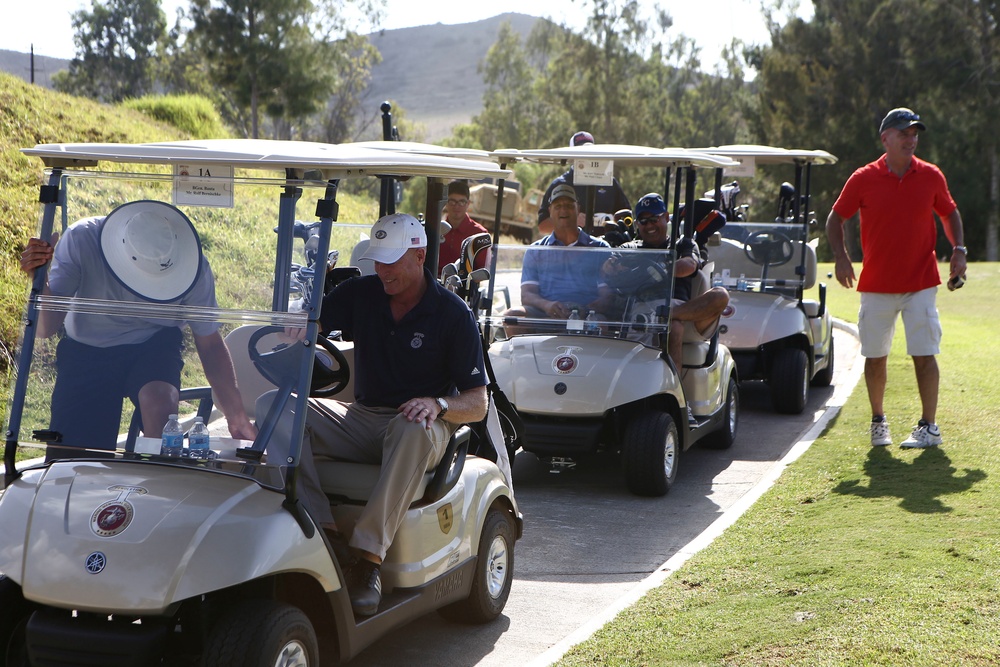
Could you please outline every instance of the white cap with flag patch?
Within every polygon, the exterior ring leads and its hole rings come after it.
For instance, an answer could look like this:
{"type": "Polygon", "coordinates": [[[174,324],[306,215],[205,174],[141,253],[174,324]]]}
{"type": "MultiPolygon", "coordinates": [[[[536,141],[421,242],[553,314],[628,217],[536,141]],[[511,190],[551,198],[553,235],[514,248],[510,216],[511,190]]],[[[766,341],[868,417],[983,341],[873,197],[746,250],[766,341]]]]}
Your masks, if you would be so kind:
{"type": "Polygon", "coordinates": [[[361,258],[375,261],[384,264],[392,264],[398,261],[410,248],[423,248],[427,246],[426,234],[422,225],[416,218],[407,214],[398,213],[381,217],[372,228],[369,246],[361,258]]]}

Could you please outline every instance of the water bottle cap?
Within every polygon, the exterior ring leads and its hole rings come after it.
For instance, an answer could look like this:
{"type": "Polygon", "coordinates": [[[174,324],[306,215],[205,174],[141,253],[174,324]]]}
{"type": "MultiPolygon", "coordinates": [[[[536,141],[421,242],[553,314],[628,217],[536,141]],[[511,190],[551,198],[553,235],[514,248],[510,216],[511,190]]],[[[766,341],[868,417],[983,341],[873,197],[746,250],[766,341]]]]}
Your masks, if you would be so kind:
{"type": "Polygon", "coordinates": [[[170,414],[167,419],[174,420],[178,419],[178,415],[176,414],[170,414]]]}
{"type": "Polygon", "coordinates": [[[196,422],[194,423],[203,423],[203,418],[200,416],[196,416],[194,421],[196,422]]]}

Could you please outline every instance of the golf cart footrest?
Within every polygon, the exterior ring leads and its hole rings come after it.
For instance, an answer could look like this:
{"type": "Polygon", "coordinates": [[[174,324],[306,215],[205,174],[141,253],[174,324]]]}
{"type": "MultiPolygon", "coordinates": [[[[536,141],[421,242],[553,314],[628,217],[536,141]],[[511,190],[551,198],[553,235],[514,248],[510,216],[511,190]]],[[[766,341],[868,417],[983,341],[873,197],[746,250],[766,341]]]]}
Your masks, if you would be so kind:
{"type": "Polygon", "coordinates": [[[535,417],[521,413],[524,423],[523,448],[537,455],[544,456],[559,456],[572,457],[596,452],[599,442],[599,435],[604,424],[604,417],[567,420],[535,417]]]}
{"type": "Polygon", "coordinates": [[[69,612],[43,610],[34,612],[26,626],[26,643],[31,666],[39,667],[75,665],[82,666],[121,667],[145,667],[159,663],[166,639],[166,624],[136,624],[122,620],[109,621],[105,618],[91,617],[72,617],[69,612]]]}

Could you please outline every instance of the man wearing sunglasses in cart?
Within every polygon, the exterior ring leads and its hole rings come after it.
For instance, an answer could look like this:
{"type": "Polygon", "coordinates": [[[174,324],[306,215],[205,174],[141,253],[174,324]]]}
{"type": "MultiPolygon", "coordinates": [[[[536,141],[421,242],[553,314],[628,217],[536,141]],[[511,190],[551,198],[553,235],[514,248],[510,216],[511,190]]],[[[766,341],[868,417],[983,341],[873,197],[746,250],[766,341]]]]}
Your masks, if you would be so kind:
{"type": "MultiPolygon", "coordinates": [[[[677,241],[677,257],[674,263],[674,287],[672,297],[668,345],[669,355],[678,369],[682,368],[682,346],[684,342],[700,342],[712,337],[719,325],[721,315],[730,301],[728,293],[723,287],[713,287],[692,298],[695,275],[705,264],[695,241],[684,237],[677,241]]],[[[658,193],[649,193],[640,198],[635,207],[633,214],[639,237],[637,247],[648,249],[668,249],[670,245],[670,223],[665,202],[658,193]]]]}

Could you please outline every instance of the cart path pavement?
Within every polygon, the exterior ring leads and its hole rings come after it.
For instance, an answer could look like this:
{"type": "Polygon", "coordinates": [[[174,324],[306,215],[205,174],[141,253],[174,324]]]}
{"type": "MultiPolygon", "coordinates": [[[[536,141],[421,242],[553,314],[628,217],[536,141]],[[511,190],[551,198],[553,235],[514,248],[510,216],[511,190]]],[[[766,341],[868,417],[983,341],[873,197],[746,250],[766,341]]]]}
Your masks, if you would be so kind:
{"type": "Polygon", "coordinates": [[[353,667],[404,667],[439,664],[487,667],[525,665],[540,667],[556,662],[569,648],[585,639],[663,580],[739,518],[776,480],[785,467],[810,447],[849,396],[860,377],[863,364],[853,326],[837,323],[834,383],[830,388],[811,388],[807,406],[801,415],[774,415],[767,388],[758,382],[741,385],[741,417],[736,441],[729,450],[715,451],[695,447],[682,454],[676,486],[663,498],[639,498],[627,492],[620,469],[612,457],[554,474],[530,454],[519,452],[514,462],[515,493],[524,516],[525,535],[516,545],[513,588],[503,616],[484,626],[456,625],[435,614],[425,616],[379,640],[349,663],[353,667]]]}

